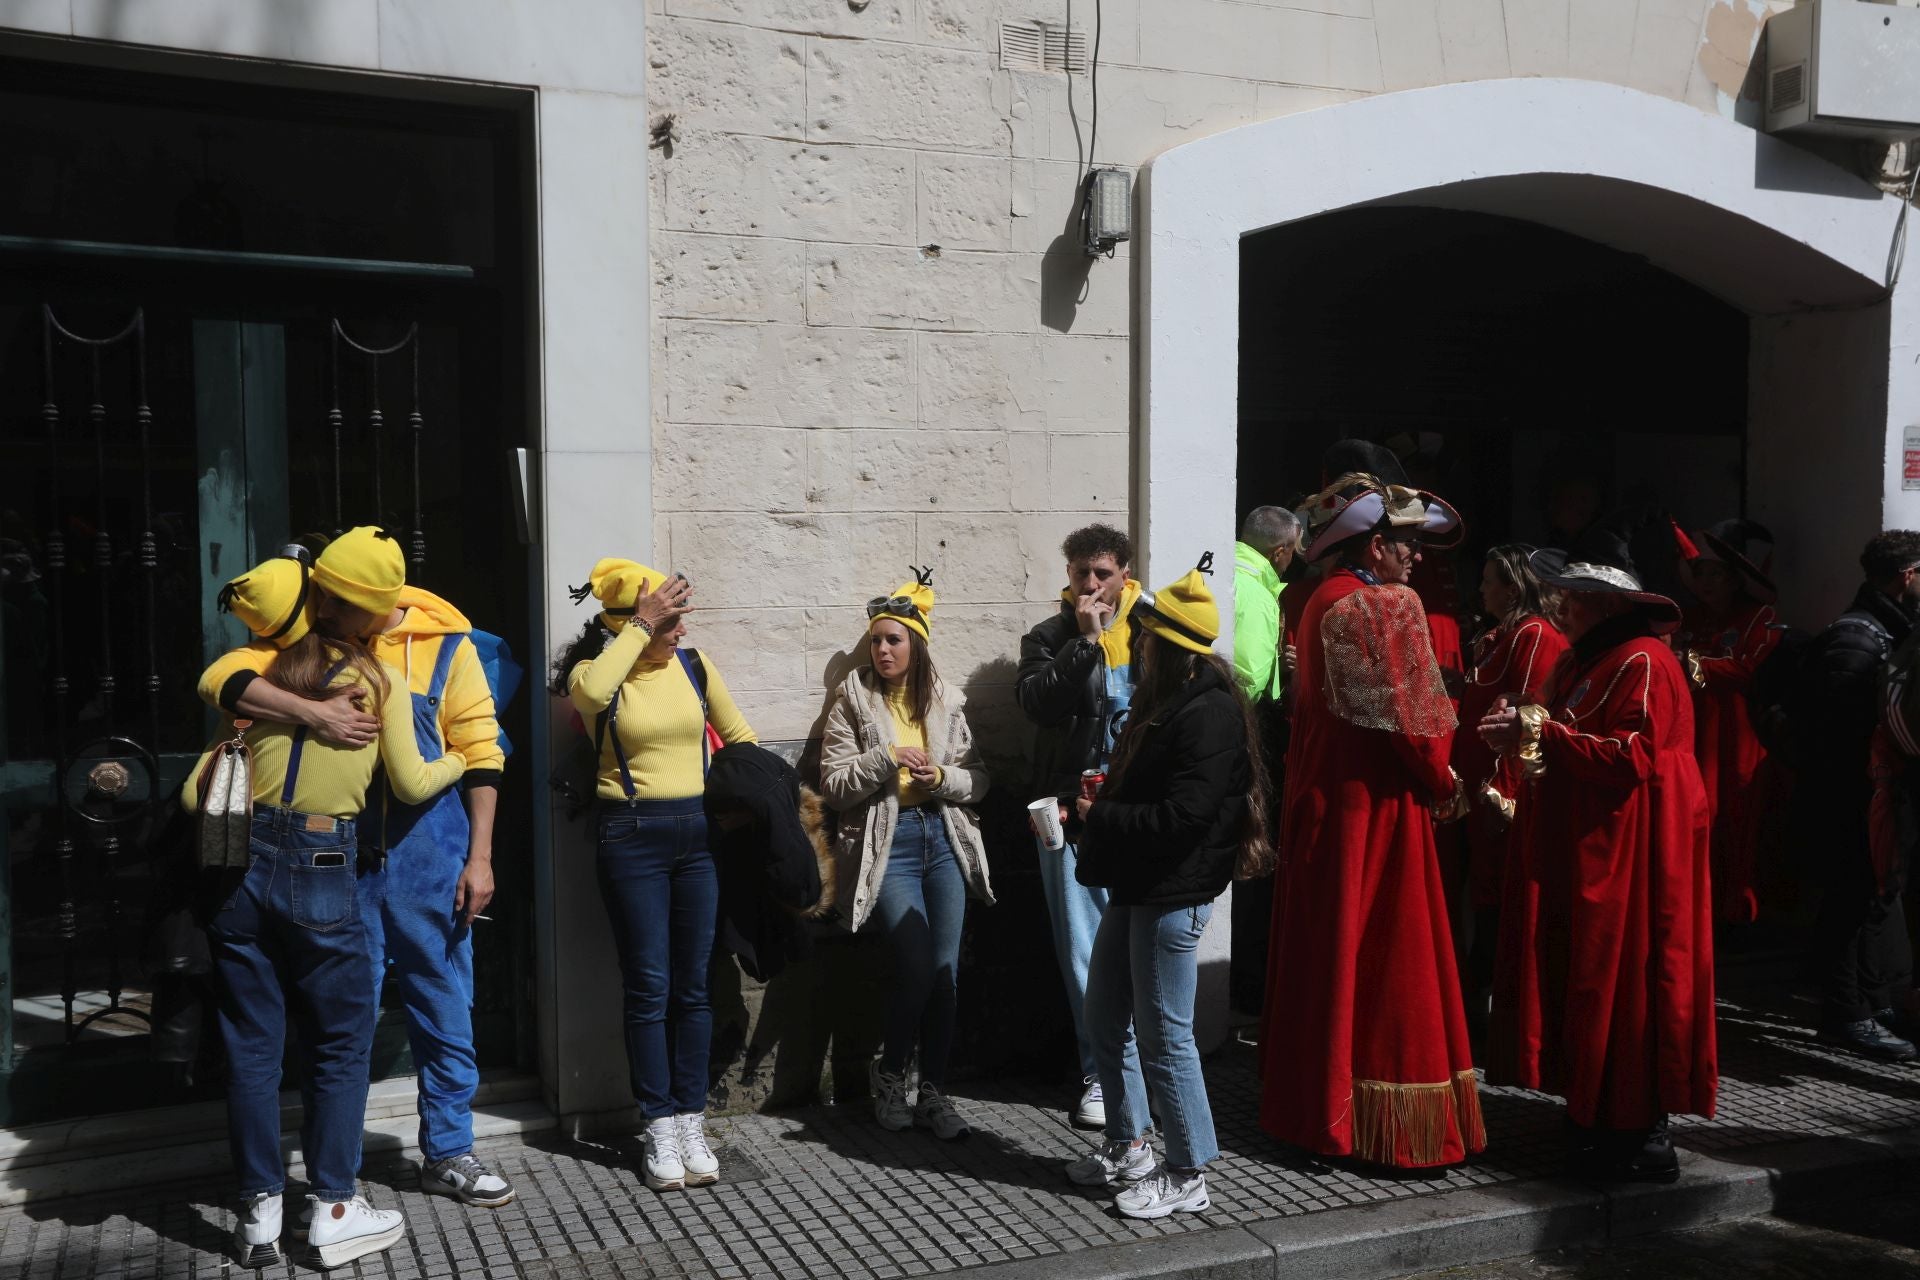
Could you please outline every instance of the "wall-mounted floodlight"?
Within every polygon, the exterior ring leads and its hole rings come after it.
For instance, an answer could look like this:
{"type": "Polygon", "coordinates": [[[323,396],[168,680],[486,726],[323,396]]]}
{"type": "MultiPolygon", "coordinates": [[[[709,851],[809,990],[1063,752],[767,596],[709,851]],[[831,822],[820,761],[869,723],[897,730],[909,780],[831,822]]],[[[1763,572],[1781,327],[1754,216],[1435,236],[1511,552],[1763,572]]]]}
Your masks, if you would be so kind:
{"type": "Polygon", "coordinates": [[[1091,170],[1086,181],[1081,213],[1084,252],[1089,256],[1112,255],[1117,244],[1130,238],[1131,220],[1131,178],[1126,171],[1112,167],[1091,170]]]}

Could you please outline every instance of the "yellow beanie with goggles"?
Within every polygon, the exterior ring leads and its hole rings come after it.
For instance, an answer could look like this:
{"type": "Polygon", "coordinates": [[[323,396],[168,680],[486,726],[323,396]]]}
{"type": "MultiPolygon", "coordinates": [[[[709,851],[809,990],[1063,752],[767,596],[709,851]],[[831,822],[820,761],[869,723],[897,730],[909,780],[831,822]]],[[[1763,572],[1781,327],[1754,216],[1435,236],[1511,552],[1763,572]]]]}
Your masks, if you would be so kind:
{"type": "Polygon", "coordinates": [[[1203,555],[1198,565],[1179,580],[1149,597],[1143,593],[1131,614],[1140,625],[1163,640],[1195,653],[1209,654],[1220,633],[1219,608],[1205,580],[1212,570],[1213,554],[1209,551],[1203,555]]]}
{"type": "Polygon", "coordinates": [[[352,606],[380,617],[390,613],[396,606],[406,579],[405,557],[398,539],[381,528],[360,525],[343,533],[319,553],[311,573],[316,586],[352,606]]]}
{"type": "Polygon", "coordinates": [[[888,596],[876,597],[867,604],[870,634],[875,623],[885,620],[893,621],[919,634],[923,640],[930,640],[931,615],[936,596],[931,586],[932,568],[921,569],[910,566],[915,576],[900,586],[888,596]]]}
{"type": "Polygon", "coordinates": [[[257,637],[284,649],[305,637],[310,631],[309,576],[306,564],[289,556],[271,558],[227,583],[217,596],[219,610],[232,614],[257,637]]]}
{"type": "Polygon", "coordinates": [[[576,603],[583,602],[589,594],[601,602],[600,621],[611,631],[619,633],[632,618],[637,597],[650,591],[663,581],[666,575],[652,568],[628,559],[609,557],[595,563],[585,586],[573,588],[571,594],[576,603]]]}

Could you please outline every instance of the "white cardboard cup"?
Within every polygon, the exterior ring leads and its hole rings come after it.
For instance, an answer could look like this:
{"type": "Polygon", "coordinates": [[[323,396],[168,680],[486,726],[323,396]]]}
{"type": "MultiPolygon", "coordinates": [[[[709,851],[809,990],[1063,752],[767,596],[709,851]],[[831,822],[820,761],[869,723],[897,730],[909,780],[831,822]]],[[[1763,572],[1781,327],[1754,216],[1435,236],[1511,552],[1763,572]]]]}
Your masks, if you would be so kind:
{"type": "Polygon", "coordinates": [[[1032,802],[1028,807],[1030,827],[1046,849],[1056,852],[1065,848],[1064,834],[1059,815],[1059,800],[1050,796],[1032,802]]]}

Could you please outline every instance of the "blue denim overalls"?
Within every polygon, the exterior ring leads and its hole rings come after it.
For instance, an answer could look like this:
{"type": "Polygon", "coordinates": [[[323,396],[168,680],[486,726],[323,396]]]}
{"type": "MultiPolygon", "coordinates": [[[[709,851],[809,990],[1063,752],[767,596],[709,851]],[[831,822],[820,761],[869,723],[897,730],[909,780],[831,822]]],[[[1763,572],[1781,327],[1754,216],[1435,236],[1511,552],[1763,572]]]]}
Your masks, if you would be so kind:
{"type": "MultiPolygon", "coordinates": [[[[358,895],[373,963],[375,1000],[389,972],[400,991],[418,1083],[421,1151],[428,1164],[473,1150],[471,1104],[479,1079],[472,1024],[474,981],[470,929],[454,915],[455,892],[468,857],[470,825],[460,789],[452,786],[422,805],[405,805],[394,798],[383,774],[362,825],[363,858],[358,895]]],[[[446,752],[439,718],[452,661],[460,645],[470,642],[464,634],[443,634],[427,693],[410,693],[418,748],[425,759],[432,761],[446,752]]]]}

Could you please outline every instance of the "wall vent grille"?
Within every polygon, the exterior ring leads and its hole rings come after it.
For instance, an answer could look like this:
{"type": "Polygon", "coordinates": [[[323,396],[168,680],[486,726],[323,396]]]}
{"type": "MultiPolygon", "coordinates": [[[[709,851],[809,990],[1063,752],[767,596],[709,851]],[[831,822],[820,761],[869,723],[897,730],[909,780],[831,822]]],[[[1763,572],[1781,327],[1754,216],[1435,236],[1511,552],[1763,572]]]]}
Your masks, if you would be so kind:
{"type": "Polygon", "coordinates": [[[1000,26],[1000,62],[1003,69],[1074,74],[1083,74],[1088,70],[1089,48],[1085,29],[1035,20],[1002,22],[1000,26]]]}
{"type": "Polygon", "coordinates": [[[1806,82],[1806,65],[1803,60],[1774,70],[1769,79],[1768,111],[1775,113],[1801,105],[1805,102],[1806,82]]]}

